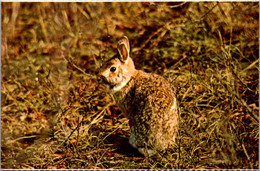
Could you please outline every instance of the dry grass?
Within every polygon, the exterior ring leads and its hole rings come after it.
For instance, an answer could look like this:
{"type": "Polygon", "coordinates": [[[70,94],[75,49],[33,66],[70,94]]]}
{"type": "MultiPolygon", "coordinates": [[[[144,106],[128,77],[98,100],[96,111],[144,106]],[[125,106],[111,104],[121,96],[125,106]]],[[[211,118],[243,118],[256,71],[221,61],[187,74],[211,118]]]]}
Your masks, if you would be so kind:
{"type": "Polygon", "coordinates": [[[186,168],[224,168],[257,169],[259,160],[258,156],[259,126],[259,58],[259,6],[257,2],[243,3],[238,2],[230,3],[147,3],[1,3],[2,9],[1,60],[2,64],[1,91],[1,168],[40,168],[44,169],[65,168],[119,168],[123,169],[130,168],[186,168]],[[102,61],[116,54],[116,42],[122,35],[127,35],[132,45],[132,55],[138,69],[161,74],[168,78],[177,89],[181,109],[181,119],[178,143],[175,147],[162,154],[147,159],[130,147],[128,139],[130,133],[127,120],[114,104],[113,100],[96,79],[95,73],[102,61]]]}

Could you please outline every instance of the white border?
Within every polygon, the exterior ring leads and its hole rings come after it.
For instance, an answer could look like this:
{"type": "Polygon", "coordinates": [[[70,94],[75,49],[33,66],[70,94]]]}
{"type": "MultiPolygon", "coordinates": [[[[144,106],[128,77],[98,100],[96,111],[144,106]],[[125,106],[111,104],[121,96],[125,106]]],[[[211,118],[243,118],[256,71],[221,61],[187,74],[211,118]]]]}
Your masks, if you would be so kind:
{"type": "Polygon", "coordinates": [[[217,2],[215,1],[222,2],[259,2],[259,0],[189,0],[185,1],[181,0],[1,0],[1,2],[217,2]]]}

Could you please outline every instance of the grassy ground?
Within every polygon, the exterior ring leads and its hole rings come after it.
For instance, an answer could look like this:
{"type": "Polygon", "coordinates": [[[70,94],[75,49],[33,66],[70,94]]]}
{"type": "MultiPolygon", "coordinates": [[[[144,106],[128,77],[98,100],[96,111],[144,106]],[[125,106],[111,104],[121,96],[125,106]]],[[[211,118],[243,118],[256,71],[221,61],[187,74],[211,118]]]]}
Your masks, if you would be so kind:
{"type": "Polygon", "coordinates": [[[219,3],[215,2],[205,3],[147,3],[2,3],[1,62],[1,164],[2,168],[40,168],[44,169],[65,168],[158,168],[183,168],[187,169],[216,168],[258,168],[259,113],[259,6],[257,2],[243,3],[219,3]],[[129,130],[128,121],[116,106],[112,98],[97,81],[95,74],[102,61],[115,55],[117,40],[125,34],[130,39],[132,50],[131,54],[136,64],[136,68],[160,74],[168,78],[177,89],[181,115],[179,138],[175,147],[163,153],[150,158],[145,158],[128,145],[129,130]]]}

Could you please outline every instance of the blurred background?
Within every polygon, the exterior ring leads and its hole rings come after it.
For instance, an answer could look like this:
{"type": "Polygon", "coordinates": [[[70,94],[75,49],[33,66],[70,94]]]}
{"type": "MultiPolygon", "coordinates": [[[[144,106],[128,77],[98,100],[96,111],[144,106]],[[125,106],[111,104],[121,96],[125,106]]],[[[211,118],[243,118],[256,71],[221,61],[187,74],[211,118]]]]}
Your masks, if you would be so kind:
{"type": "Polygon", "coordinates": [[[68,168],[102,169],[106,168],[123,169],[205,169],[257,169],[259,160],[259,57],[259,2],[231,2],[227,3],[213,2],[106,2],[77,3],[45,2],[33,3],[1,2],[1,146],[1,167],[11,169],[51,169],[68,168]],[[176,88],[180,107],[181,117],[179,136],[177,143],[172,149],[147,159],[134,150],[128,143],[130,133],[128,121],[116,106],[112,98],[98,82],[95,74],[103,61],[117,54],[117,41],[124,35],[128,36],[131,46],[131,54],[137,69],[164,75],[176,88]]]}

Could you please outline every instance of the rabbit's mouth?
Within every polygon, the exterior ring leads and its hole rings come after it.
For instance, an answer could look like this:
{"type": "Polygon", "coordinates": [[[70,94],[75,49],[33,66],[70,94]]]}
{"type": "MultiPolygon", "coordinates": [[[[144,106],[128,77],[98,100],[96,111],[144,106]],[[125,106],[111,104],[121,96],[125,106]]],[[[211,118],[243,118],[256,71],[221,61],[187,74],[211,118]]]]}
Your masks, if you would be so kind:
{"type": "Polygon", "coordinates": [[[117,85],[114,84],[105,77],[103,76],[101,76],[101,83],[107,87],[109,89],[111,89],[115,86],[117,85]]]}

